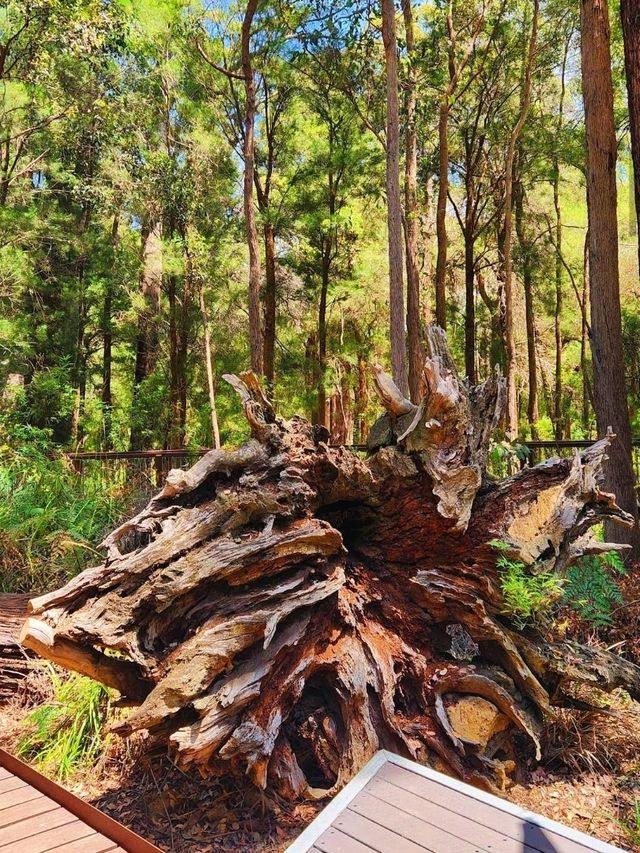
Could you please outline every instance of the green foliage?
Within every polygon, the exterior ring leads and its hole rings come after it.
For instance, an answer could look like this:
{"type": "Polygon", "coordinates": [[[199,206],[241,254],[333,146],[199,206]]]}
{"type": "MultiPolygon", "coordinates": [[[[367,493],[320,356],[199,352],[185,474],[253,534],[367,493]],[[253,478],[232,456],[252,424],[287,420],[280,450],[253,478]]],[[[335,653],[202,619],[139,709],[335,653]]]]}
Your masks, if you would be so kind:
{"type": "Polygon", "coordinates": [[[614,575],[624,575],[626,571],[623,563],[617,552],[613,551],[599,556],[588,556],[583,558],[567,570],[567,579],[562,602],[578,613],[580,617],[597,628],[611,625],[613,621],[613,609],[623,603],[623,597],[614,575]]]}
{"type": "Polygon", "coordinates": [[[108,689],[94,680],[75,674],[68,677],[60,677],[51,665],[46,665],[53,689],[53,697],[51,701],[41,705],[30,712],[25,722],[27,730],[18,742],[18,754],[60,779],[65,779],[78,767],[94,765],[108,744],[108,737],[104,733],[104,727],[110,711],[110,695],[108,689]]]}
{"type": "Polygon", "coordinates": [[[48,432],[31,427],[14,425],[8,418],[0,418],[0,502],[0,591],[42,591],[62,583],[86,566],[88,560],[100,559],[93,548],[102,533],[113,526],[124,510],[130,498],[124,489],[109,493],[99,479],[86,478],[82,481],[66,460],[52,455],[48,432]]]}
{"type": "Polygon", "coordinates": [[[489,544],[501,553],[495,563],[500,573],[500,581],[504,602],[504,612],[519,629],[532,622],[549,616],[553,608],[561,597],[564,581],[552,571],[545,570],[533,575],[523,563],[508,556],[510,548],[509,544],[500,540],[492,540],[489,544]]]}
{"type": "Polygon", "coordinates": [[[488,457],[488,469],[495,476],[500,477],[504,477],[520,468],[522,464],[528,460],[530,452],[527,446],[517,442],[512,444],[505,440],[494,442],[491,446],[488,457]]]}

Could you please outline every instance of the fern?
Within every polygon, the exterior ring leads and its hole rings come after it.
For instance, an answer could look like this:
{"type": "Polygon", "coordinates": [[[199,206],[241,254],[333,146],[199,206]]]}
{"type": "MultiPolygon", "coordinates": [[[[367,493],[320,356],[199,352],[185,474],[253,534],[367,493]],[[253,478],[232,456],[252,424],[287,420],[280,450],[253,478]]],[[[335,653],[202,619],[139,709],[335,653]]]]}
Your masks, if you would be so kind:
{"type": "Polygon", "coordinates": [[[606,627],[612,625],[614,608],[623,604],[623,597],[614,575],[623,575],[627,572],[617,552],[612,551],[602,555],[585,557],[567,570],[567,582],[564,590],[563,603],[572,609],[583,619],[595,627],[606,627]]]}
{"type": "Polygon", "coordinates": [[[508,616],[517,627],[521,629],[531,622],[542,619],[550,614],[554,606],[562,598],[564,580],[550,570],[545,570],[533,575],[522,562],[512,559],[507,555],[512,546],[500,540],[492,540],[489,544],[501,553],[495,562],[500,574],[500,583],[503,596],[503,613],[508,616]]]}

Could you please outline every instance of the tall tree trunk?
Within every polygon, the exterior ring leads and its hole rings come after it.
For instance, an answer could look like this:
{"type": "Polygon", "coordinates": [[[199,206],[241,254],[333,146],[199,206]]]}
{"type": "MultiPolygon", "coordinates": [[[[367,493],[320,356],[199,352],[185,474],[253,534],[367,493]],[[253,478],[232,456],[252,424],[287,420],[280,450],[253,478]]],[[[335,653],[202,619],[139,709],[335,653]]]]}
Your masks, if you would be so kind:
{"type": "Polygon", "coordinates": [[[210,410],[211,422],[214,448],[219,449],[221,445],[217,411],[212,349],[208,317],[206,306],[203,281],[201,279],[199,290],[199,303],[201,318],[203,329],[205,362],[210,410]]]}
{"type": "MultiPolygon", "coordinates": [[[[637,0],[621,0],[620,5],[624,45],[625,65],[628,101],[633,168],[633,181],[635,201],[636,223],[640,226],[640,5],[637,0]]],[[[639,265],[640,263],[640,242],[639,244],[639,265]]],[[[636,233],[640,232],[640,228],[636,227],[636,233]]]]}
{"type": "MultiPolygon", "coordinates": [[[[552,157],[553,180],[553,196],[555,216],[555,308],[554,323],[555,357],[554,406],[554,433],[556,440],[560,440],[562,433],[562,332],[561,324],[563,297],[562,220],[559,190],[560,186],[560,169],[558,152],[556,148],[552,157]]],[[[556,144],[559,145],[564,121],[564,103],[566,88],[566,67],[573,30],[566,40],[561,71],[561,86],[558,110],[558,118],[556,128],[556,144]]]]}
{"type": "Polygon", "coordinates": [[[437,208],[436,209],[436,232],[437,244],[435,289],[436,303],[436,322],[441,328],[446,329],[447,322],[446,311],[446,280],[447,246],[446,214],[448,195],[448,179],[449,161],[448,138],[449,98],[447,93],[441,100],[439,108],[438,131],[439,157],[437,208]]]}
{"type": "Polygon", "coordinates": [[[382,33],[384,45],[386,76],[386,179],[389,271],[390,339],[392,374],[395,382],[406,396],[408,392],[408,384],[405,351],[406,338],[405,324],[403,269],[403,236],[399,168],[399,119],[398,96],[398,66],[394,0],[381,0],[382,14],[382,33]]]}
{"type": "MultiPolygon", "coordinates": [[[[88,320],[88,309],[86,293],[86,276],[89,257],[85,249],[85,236],[88,230],[92,214],[92,206],[90,202],[85,202],[79,224],[80,252],[76,267],[78,300],[78,311],[76,345],[73,373],[73,383],[76,391],[74,407],[71,420],[71,440],[75,447],[83,440],[82,417],[86,397],[88,352],[85,338],[88,320]]],[[[90,164],[88,178],[92,179],[92,170],[90,164]]],[[[92,154],[94,149],[90,148],[92,154]]]]}
{"type": "Polygon", "coordinates": [[[467,162],[468,167],[465,172],[465,214],[463,234],[464,240],[465,262],[465,373],[470,383],[474,384],[476,380],[476,333],[475,302],[475,225],[474,220],[475,198],[475,183],[471,163],[467,162]]]}
{"type": "Polygon", "coordinates": [[[264,328],[263,351],[264,373],[266,380],[268,394],[272,393],[275,375],[275,366],[274,362],[275,352],[276,322],[276,272],[274,228],[272,222],[266,221],[264,225],[265,271],[264,312],[264,328]]]}
{"type": "Polygon", "coordinates": [[[243,151],[244,163],[243,195],[245,224],[249,255],[249,326],[251,367],[258,375],[263,373],[263,358],[260,307],[261,268],[258,235],[253,197],[254,186],[255,150],[256,84],[252,64],[250,42],[252,22],[256,12],[258,0],[248,0],[242,26],[241,39],[242,68],[244,77],[245,93],[245,126],[243,151]]]}
{"type": "Polygon", "coordinates": [[[417,185],[418,157],[416,121],[416,97],[417,75],[415,63],[415,38],[413,14],[411,0],[402,0],[406,42],[409,66],[405,89],[405,119],[406,123],[405,140],[405,231],[407,286],[407,334],[408,378],[410,397],[412,401],[420,401],[424,393],[422,368],[424,359],[421,342],[420,279],[418,260],[419,220],[417,185]]]}
{"type": "Polygon", "coordinates": [[[116,254],[119,236],[120,211],[118,209],[113,217],[111,235],[112,268],[109,272],[106,280],[102,314],[102,336],[103,340],[101,401],[103,410],[103,435],[102,446],[108,451],[113,448],[112,429],[112,408],[113,404],[112,389],[112,353],[113,339],[112,320],[114,281],[113,271],[116,267],[116,254]]]}
{"type": "Polygon", "coordinates": [[[582,424],[584,433],[589,435],[589,408],[592,401],[592,390],[589,381],[589,366],[587,354],[589,343],[589,328],[587,312],[587,307],[589,296],[589,233],[587,229],[584,240],[583,253],[583,276],[581,310],[581,346],[580,359],[582,378],[582,424]]]}
{"type": "Polygon", "coordinates": [[[130,450],[142,449],[142,437],[139,413],[136,413],[136,403],[140,384],[151,374],[156,364],[158,341],[158,325],[163,269],[162,236],[162,220],[158,217],[149,217],[143,226],[141,233],[141,267],[139,283],[144,306],[139,315],[136,342],[136,352],[134,376],[133,401],[134,416],[130,439],[130,450]]]}
{"type": "Polygon", "coordinates": [[[539,0],[534,0],[533,15],[527,55],[524,63],[520,114],[509,139],[505,165],[504,208],[504,267],[505,337],[507,393],[507,412],[506,433],[509,440],[517,438],[518,418],[516,380],[516,362],[517,358],[514,329],[514,311],[512,257],[512,219],[513,171],[516,146],[528,114],[531,94],[531,78],[536,49],[539,8],[539,0]]]}
{"type": "Polygon", "coordinates": [[[593,368],[595,415],[599,434],[604,435],[610,426],[618,437],[609,451],[610,458],[605,470],[605,483],[608,490],[616,493],[620,505],[635,518],[635,524],[631,530],[621,532],[606,524],[606,533],[634,545],[634,554],[639,550],[638,514],[632,460],[631,435],[625,388],[619,285],[616,170],[617,146],[614,121],[608,10],[606,0],[581,0],[581,33],[582,81],[585,115],[587,158],[587,199],[589,222],[589,272],[591,315],[591,345],[593,368]]]}
{"type": "Polygon", "coordinates": [[[169,447],[178,446],[179,436],[180,405],[178,355],[179,347],[178,314],[179,310],[177,294],[177,277],[174,273],[168,276],[167,291],[169,306],[169,374],[170,396],[170,420],[167,438],[169,447]]]}
{"type": "Polygon", "coordinates": [[[316,379],[317,385],[317,408],[316,423],[328,428],[327,396],[326,391],[327,345],[327,303],[330,274],[330,246],[325,246],[323,250],[321,276],[321,285],[318,312],[318,367],[316,379]]]}
{"type": "Polygon", "coordinates": [[[525,303],[525,320],[527,336],[528,376],[528,399],[527,416],[532,440],[538,440],[537,424],[539,418],[535,319],[533,299],[533,288],[531,254],[531,247],[525,232],[524,211],[525,191],[520,175],[514,184],[515,210],[515,223],[522,262],[522,272],[525,303]]]}

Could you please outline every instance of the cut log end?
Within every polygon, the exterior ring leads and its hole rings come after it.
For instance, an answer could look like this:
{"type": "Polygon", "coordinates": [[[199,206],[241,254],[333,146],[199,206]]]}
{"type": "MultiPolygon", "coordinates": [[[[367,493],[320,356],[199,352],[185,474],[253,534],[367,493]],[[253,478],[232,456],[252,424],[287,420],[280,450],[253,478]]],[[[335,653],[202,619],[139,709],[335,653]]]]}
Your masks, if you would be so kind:
{"type": "Polygon", "coordinates": [[[209,772],[246,772],[260,786],[272,786],[288,797],[327,795],[342,786],[380,746],[440,766],[476,784],[501,785],[523,751],[517,740],[525,739],[537,755],[542,722],[567,685],[580,680],[609,689],[624,684],[637,691],[639,670],[613,656],[564,658],[560,646],[547,646],[532,632],[524,639],[507,618],[492,540],[507,541],[515,556],[535,570],[548,567],[561,570],[596,547],[588,529],[605,518],[625,519],[612,497],[598,491],[607,438],[574,460],[555,460],[498,482],[483,477],[490,440],[504,403],[504,382],[498,375],[474,388],[459,379],[440,333],[430,330],[425,367],[426,396],[417,406],[407,401],[381,369],[373,371],[385,412],[366,460],[348,450],[328,447],[323,436],[303,419],[278,420],[253,374],[227,378],[240,395],[253,439],[234,452],[212,451],[186,472],[175,473],[147,507],[107,537],[109,560],[71,580],[65,587],[31,601],[33,616],[24,627],[23,643],[47,659],[111,685],[138,705],[118,729],[123,735],[142,728],[167,741],[179,765],[209,772]]]}

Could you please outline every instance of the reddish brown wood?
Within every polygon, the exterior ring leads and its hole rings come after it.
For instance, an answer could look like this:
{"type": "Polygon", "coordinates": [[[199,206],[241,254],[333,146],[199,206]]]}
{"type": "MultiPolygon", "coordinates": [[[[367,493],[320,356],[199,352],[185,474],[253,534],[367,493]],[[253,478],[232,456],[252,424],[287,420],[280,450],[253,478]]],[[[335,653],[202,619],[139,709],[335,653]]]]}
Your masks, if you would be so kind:
{"type": "Polygon", "coordinates": [[[55,802],[44,796],[40,797],[24,803],[7,808],[3,807],[2,799],[0,802],[0,829],[14,823],[39,814],[52,811],[60,807],[55,802]]]}
{"type": "Polygon", "coordinates": [[[18,805],[23,804],[41,797],[40,792],[29,786],[25,786],[13,790],[3,795],[0,804],[0,809],[8,809],[18,805]]]}
{"type": "MultiPolygon", "coordinates": [[[[42,799],[53,802],[65,812],[72,814],[81,829],[65,831],[59,838],[52,836],[59,846],[96,833],[100,833],[112,840],[113,844],[121,844],[128,853],[160,853],[158,848],[97,809],[38,772],[4,750],[0,749],[0,765],[25,783],[23,787],[8,792],[0,797],[0,817],[4,810],[35,799],[39,810],[43,806],[42,799]]],[[[25,847],[25,853],[37,853],[51,848],[53,844],[48,847],[25,847]]],[[[21,853],[22,847],[18,845],[10,853],[21,853]]],[[[51,812],[59,816],[60,812],[56,809],[51,812]]],[[[45,821],[49,812],[42,817],[45,821]]],[[[38,834],[38,839],[44,838],[38,834]]]]}
{"type": "Polygon", "coordinates": [[[11,853],[44,853],[51,850],[56,845],[64,849],[68,843],[91,836],[95,833],[90,827],[77,819],[73,822],[16,842],[11,845],[11,853]]]}
{"type": "Polygon", "coordinates": [[[0,796],[3,794],[15,789],[17,789],[25,786],[26,784],[24,781],[14,776],[10,776],[0,781],[0,796]]]}
{"type": "Polygon", "coordinates": [[[96,834],[71,842],[67,842],[57,847],[52,848],[51,853],[128,853],[124,849],[115,845],[113,841],[97,833],[96,834]]]}
{"type": "MultiPolygon", "coordinates": [[[[54,810],[29,817],[19,822],[3,828],[0,837],[0,850],[3,845],[14,844],[22,840],[34,837],[46,831],[57,829],[71,823],[79,823],[78,818],[72,813],[61,807],[58,807],[54,810]]],[[[91,828],[87,828],[87,832],[92,832],[91,828]]]]}

